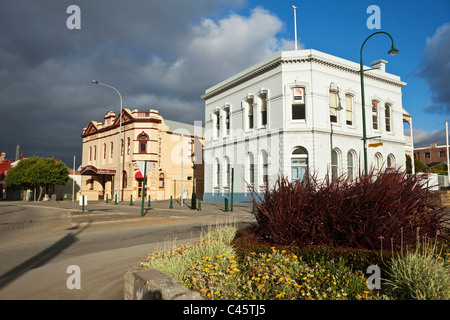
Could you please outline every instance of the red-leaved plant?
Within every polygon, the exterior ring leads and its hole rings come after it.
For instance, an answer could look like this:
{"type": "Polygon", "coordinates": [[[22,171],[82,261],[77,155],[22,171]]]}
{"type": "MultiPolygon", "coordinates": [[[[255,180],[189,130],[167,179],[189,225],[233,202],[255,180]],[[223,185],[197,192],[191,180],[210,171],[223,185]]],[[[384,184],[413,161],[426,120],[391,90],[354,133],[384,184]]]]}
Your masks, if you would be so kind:
{"type": "Polygon", "coordinates": [[[280,176],[272,189],[268,189],[261,195],[249,186],[252,191],[249,197],[255,207],[256,223],[251,230],[262,240],[273,244],[305,246],[310,245],[327,245],[356,248],[377,249],[382,247],[396,250],[401,247],[414,247],[418,238],[426,237],[430,238],[447,236],[447,232],[445,210],[435,199],[425,182],[418,177],[397,171],[378,174],[369,173],[367,177],[361,175],[351,183],[343,176],[333,180],[328,175],[320,182],[314,174],[300,182],[292,183],[286,178],[280,176]]]}

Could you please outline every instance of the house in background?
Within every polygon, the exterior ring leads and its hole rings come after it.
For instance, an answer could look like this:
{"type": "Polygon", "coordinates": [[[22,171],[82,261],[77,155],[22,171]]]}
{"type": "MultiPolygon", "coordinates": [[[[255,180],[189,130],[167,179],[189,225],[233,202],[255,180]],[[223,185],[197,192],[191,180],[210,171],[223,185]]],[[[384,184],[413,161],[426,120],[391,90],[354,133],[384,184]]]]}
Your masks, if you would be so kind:
{"type": "Polygon", "coordinates": [[[7,160],[5,152],[0,153],[0,200],[17,200],[21,199],[21,189],[13,187],[7,187],[4,181],[8,171],[13,167],[21,160],[23,159],[23,155],[21,155],[16,162],[12,159],[7,160]]]}
{"type": "Polygon", "coordinates": [[[430,145],[430,147],[414,148],[414,159],[418,160],[427,166],[433,166],[443,162],[447,162],[447,146],[445,145],[438,146],[436,143],[430,145]]]}
{"type": "MultiPolygon", "coordinates": [[[[247,202],[249,191],[248,184],[260,192],[273,185],[279,176],[286,176],[292,181],[305,179],[309,173],[316,173],[320,180],[328,173],[334,178],[346,174],[349,180],[353,180],[364,168],[362,135],[363,135],[359,64],[314,50],[297,50],[280,52],[206,90],[202,97],[205,101],[205,186],[204,201],[222,202],[225,197],[230,198],[231,172],[234,168],[234,202],[247,202]]],[[[386,60],[372,62],[373,70],[365,72],[365,112],[368,143],[368,166],[377,172],[393,168],[405,168],[405,151],[412,148],[412,140],[404,139],[403,118],[407,113],[402,104],[402,87],[406,85],[398,76],[386,72],[386,60]]]]}
{"type": "Polygon", "coordinates": [[[191,197],[194,191],[200,198],[203,193],[203,127],[163,119],[156,109],[145,112],[123,108],[122,112],[118,117],[112,110],[106,113],[103,123],[92,121],[83,130],[82,166],[81,171],[82,180],[80,194],[86,195],[88,200],[99,200],[114,199],[117,193],[116,182],[120,173],[119,201],[128,201],[142,197],[144,177],[138,167],[137,161],[148,161],[152,166],[147,176],[146,189],[152,200],[157,200],[185,197],[191,197]],[[120,117],[122,121],[122,128],[120,129],[120,117]],[[117,169],[120,160],[120,171],[117,169]],[[121,136],[119,141],[120,130],[121,136]]]}

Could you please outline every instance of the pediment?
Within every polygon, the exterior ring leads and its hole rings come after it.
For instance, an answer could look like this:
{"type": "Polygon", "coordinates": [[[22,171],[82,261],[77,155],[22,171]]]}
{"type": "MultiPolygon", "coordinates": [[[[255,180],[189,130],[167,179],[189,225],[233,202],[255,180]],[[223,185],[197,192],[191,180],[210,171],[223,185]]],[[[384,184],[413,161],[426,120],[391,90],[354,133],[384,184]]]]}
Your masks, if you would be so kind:
{"type": "Polygon", "coordinates": [[[95,121],[91,121],[86,128],[83,134],[83,136],[90,135],[98,132],[97,123],[95,121]]]}
{"type": "MultiPolygon", "coordinates": [[[[132,120],[134,120],[133,119],[132,115],[128,112],[128,109],[124,109],[126,108],[122,109],[121,118],[122,116],[122,124],[123,124],[132,120]]],[[[113,125],[120,125],[120,117],[117,117],[115,120],[113,125]]]]}

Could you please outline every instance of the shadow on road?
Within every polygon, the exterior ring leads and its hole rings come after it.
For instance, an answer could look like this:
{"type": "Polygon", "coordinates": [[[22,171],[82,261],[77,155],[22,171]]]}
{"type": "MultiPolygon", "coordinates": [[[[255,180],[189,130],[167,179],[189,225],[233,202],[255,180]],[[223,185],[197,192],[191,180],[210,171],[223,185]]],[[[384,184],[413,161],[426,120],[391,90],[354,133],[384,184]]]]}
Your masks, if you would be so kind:
{"type": "Polygon", "coordinates": [[[13,281],[21,276],[28,271],[39,267],[44,265],[55,257],[59,254],[64,250],[74,244],[78,240],[76,236],[88,228],[90,224],[87,224],[86,226],[74,233],[68,234],[52,245],[38,253],[24,262],[10,270],[0,276],[0,289],[4,287],[13,281]]]}

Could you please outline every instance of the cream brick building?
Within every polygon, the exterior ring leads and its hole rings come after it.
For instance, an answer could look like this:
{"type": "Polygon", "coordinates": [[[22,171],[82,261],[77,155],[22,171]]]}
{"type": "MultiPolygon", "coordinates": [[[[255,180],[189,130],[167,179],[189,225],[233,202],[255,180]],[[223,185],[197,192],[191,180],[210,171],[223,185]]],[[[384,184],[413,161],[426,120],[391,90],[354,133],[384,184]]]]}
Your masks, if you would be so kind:
{"type": "Polygon", "coordinates": [[[171,196],[179,199],[184,189],[187,197],[191,197],[195,181],[195,190],[197,197],[203,193],[203,166],[202,162],[203,136],[203,129],[200,124],[196,126],[163,119],[155,109],[145,112],[123,108],[121,116],[122,122],[121,137],[119,143],[120,118],[112,111],[107,112],[102,123],[92,120],[83,131],[82,167],[81,171],[82,179],[80,194],[87,196],[88,200],[115,199],[119,151],[120,147],[120,182],[119,201],[128,201],[142,197],[143,177],[135,161],[144,160],[154,163],[147,177],[147,185],[146,199],[149,194],[153,200],[169,199],[171,196]]]}

